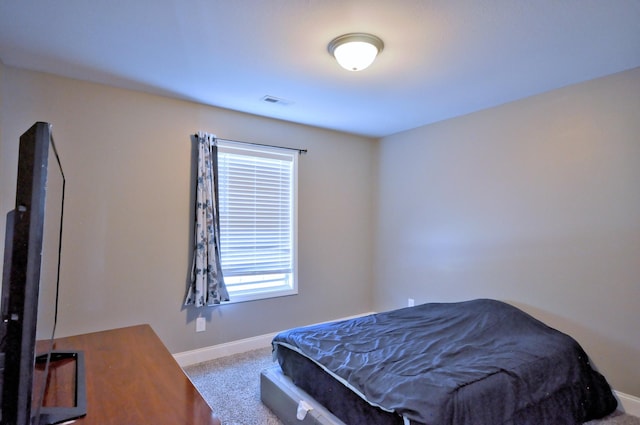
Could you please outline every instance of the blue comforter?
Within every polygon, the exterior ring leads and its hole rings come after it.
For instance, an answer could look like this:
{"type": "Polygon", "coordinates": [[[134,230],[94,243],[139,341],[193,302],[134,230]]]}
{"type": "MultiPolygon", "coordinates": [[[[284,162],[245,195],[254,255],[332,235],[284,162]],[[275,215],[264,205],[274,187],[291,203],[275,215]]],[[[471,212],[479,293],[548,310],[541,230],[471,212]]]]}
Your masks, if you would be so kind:
{"type": "Polygon", "coordinates": [[[310,359],[372,405],[397,413],[413,423],[432,424],[491,424],[577,424],[611,413],[617,404],[605,379],[591,367],[588,357],[576,341],[567,335],[551,328],[511,305],[493,300],[481,299],[456,303],[431,303],[339,322],[289,330],[278,334],[273,341],[274,350],[283,345],[310,359]]]}

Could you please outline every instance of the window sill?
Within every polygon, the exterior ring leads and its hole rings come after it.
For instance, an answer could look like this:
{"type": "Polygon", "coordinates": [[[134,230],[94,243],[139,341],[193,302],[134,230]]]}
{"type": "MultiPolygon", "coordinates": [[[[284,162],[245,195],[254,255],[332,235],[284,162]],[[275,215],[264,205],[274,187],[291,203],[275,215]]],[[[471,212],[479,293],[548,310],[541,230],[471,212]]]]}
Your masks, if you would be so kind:
{"type": "Polygon", "coordinates": [[[297,289],[284,289],[279,290],[267,291],[248,293],[234,293],[230,292],[229,294],[230,300],[222,303],[223,305],[228,304],[232,304],[251,301],[282,297],[294,295],[297,295],[298,293],[297,289]]]}

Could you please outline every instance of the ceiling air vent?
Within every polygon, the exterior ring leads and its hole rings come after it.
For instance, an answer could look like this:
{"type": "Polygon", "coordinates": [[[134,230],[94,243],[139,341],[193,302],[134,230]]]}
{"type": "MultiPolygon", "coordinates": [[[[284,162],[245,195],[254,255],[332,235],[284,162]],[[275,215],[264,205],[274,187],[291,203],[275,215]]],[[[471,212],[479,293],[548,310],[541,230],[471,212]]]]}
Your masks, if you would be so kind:
{"type": "Polygon", "coordinates": [[[269,95],[265,95],[262,99],[263,102],[272,104],[276,104],[284,106],[288,106],[294,102],[287,100],[273,96],[269,95]]]}

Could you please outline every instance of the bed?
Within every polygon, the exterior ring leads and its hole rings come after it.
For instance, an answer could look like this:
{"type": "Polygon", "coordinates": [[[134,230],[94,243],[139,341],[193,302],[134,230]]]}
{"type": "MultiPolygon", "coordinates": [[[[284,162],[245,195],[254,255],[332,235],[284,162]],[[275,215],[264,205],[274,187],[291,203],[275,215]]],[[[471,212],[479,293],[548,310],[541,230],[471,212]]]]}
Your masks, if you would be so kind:
{"type": "MultiPolygon", "coordinates": [[[[272,342],[274,356],[287,380],[306,397],[327,409],[327,415],[338,419],[332,423],[361,424],[491,425],[508,424],[578,424],[607,415],[615,410],[617,403],[605,378],[591,366],[587,355],[575,340],[506,303],[486,298],[455,303],[430,303],[332,323],[287,330],[276,335],[272,342]]],[[[263,395],[263,401],[278,413],[274,401],[263,395]]]]}

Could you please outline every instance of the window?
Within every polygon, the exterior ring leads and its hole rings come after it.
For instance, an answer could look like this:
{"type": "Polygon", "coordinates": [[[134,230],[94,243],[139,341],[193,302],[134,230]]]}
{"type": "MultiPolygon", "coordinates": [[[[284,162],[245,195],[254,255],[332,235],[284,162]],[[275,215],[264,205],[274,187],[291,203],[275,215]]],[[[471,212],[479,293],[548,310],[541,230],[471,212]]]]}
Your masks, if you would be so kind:
{"type": "Polygon", "coordinates": [[[218,141],[219,208],[221,263],[226,285],[232,302],[245,301],[293,294],[297,294],[297,151],[240,144],[224,141],[218,141]]]}

